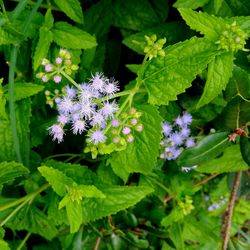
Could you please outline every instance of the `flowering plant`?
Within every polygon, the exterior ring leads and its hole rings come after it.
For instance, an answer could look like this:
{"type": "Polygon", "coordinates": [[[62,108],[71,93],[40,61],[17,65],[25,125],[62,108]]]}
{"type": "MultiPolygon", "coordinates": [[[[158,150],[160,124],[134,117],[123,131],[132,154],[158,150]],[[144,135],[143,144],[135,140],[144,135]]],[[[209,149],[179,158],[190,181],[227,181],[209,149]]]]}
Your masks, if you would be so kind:
{"type": "Polygon", "coordinates": [[[249,138],[250,110],[249,46],[250,26],[249,9],[244,1],[199,1],[177,0],[172,7],[167,1],[129,0],[101,0],[97,2],[75,0],[65,1],[39,1],[1,1],[0,47],[1,57],[0,102],[0,223],[0,249],[122,249],[249,249],[249,188],[250,142],[249,138]],[[180,15],[173,17],[177,10],[180,15]]]}

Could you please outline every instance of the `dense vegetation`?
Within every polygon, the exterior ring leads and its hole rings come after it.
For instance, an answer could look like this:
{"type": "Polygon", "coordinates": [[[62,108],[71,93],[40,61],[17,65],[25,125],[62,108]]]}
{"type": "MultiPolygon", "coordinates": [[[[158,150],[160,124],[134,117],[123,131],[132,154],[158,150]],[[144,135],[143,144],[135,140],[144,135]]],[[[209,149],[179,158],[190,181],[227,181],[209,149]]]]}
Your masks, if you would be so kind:
{"type": "Polygon", "coordinates": [[[1,10],[0,15],[0,182],[0,249],[69,250],[96,249],[151,249],[248,250],[250,245],[249,202],[249,175],[250,153],[249,127],[250,123],[250,64],[249,60],[250,14],[250,2],[246,0],[180,0],[176,1],[160,0],[102,0],[98,1],[82,0],[38,0],[0,1],[1,10]]]}

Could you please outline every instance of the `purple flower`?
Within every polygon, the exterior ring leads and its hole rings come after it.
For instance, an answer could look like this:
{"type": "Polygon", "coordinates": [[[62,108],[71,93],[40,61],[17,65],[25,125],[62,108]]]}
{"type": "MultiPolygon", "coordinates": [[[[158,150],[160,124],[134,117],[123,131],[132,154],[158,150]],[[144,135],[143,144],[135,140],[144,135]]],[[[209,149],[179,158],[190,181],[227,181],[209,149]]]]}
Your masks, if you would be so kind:
{"type": "Polygon", "coordinates": [[[87,119],[91,119],[90,118],[93,114],[95,112],[95,108],[94,108],[92,103],[89,101],[81,101],[83,102],[79,103],[80,109],[79,111],[81,115],[87,119]]]}
{"type": "Polygon", "coordinates": [[[58,116],[57,120],[60,124],[65,125],[68,121],[69,120],[68,117],[62,114],[58,116]]]}
{"type": "Polygon", "coordinates": [[[185,138],[189,137],[191,131],[190,130],[188,127],[182,127],[180,131],[180,134],[185,138]]]}
{"type": "Polygon", "coordinates": [[[104,91],[107,80],[107,78],[101,73],[96,73],[92,78],[90,81],[91,85],[91,87],[93,90],[102,92],[104,91]]]}
{"type": "Polygon", "coordinates": [[[136,126],[136,130],[139,132],[141,132],[143,129],[143,125],[141,124],[139,124],[136,126]]]}
{"type": "Polygon", "coordinates": [[[132,141],[133,143],[134,139],[133,135],[129,135],[127,138],[127,142],[131,143],[132,141]]]}
{"type": "Polygon", "coordinates": [[[54,69],[53,68],[51,64],[46,64],[45,66],[45,70],[46,72],[50,72],[54,69]]]}
{"type": "Polygon", "coordinates": [[[48,128],[49,132],[49,134],[53,136],[53,141],[57,140],[58,142],[59,143],[63,141],[64,130],[63,129],[60,125],[56,124],[53,124],[52,126],[48,128]]]}
{"type": "Polygon", "coordinates": [[[71,99],[67,97],[63,97],[63,98],[57,105],[59,112],[59,113],[64,114],[69,114],[71,111],[74,105],[74,103],[71,99]]]}
{"type": "Polygon", "coordinates": [[[73,133],[75,134],[79,133],[80,134],[86,130],[86,122],[82,120],[77,120],[73,123],[72,130],[73,128],[73,133]]]}
{"type": "Polygon", "coordinates": [[[195,142],[193,138],[188,138],[186,141],[186,146],[187,148],[195,146],[195,142]]]}
{"type": "Polygon", "coordinates": [[[139,121],[135,118],[134,117],[131,121],[131,123],[134,127],[138,122],[139,121]]]}
{"type": "Polygon", "coordinates": [[[124,135],[128,135],[131,131],[132,130],[128,127],[124,127],[122,130],[122,132],[124,135]]]}
{"type": "Polygon", "coordinates": [[[66,93],[68,98],[72,98],[71,99],[75,97],[77,93],[77,92],[76,88],[66,85],[65,88],[66,93]]]}
{"type": "Polygon", "coordinates": [[[104,134],[104,132],[100,130],[95,130],[97,131],[93,131],[90,135],[90,141],[94,144],[96,145],[97,144],[105,142],[107,138],[104,134]]]}
{"type": "Polygon", "coordinates": [[[48,82],[49,79],[48,78],[46,75],[43,75],[41,79],[43,82],[48,82]]]}
{"type": "Polygon", "coordinates": [[[171,133],[172,129],[172,127],[169,123],[165,122],[161,122],[163,123],[161,124],[163,131],[162,129],[162,133],[166,136],[167,136],[171,133]]]}
{"type": "Polygon", "coordinates": [[[189,113],[185,112],[184,113],[182,117],[182,120],[184,125],[190,125],[192,122],[192,117],[189,113]]]}
{"type": "Polygon", "coordinates": [[[115,102],[114,100],[112,103],[106,102],[103,103],[103,107],[100,110],[100,111],[105,118],[105,119],[110,118],[112,118],[113,117],[115,112],[117,112],[118,108],[118,106],[115,102]]]}
{"type": "Polygon", "coordinates": [[[57,57],[55,60],[56,64],[61,64],[62,62],[62,58],[61,57],[57,57]]]}
{"type": "Polygon", "coordinates": [[[112,95],[118,91],[119,91],[118,82],[118,81],[113,80],[111,81],[104,86],[104,93],[108,95],[112,95]]]}
{"type": "Polygon", "coordinates": [[[91,119],[91,123],[89,123],[93,126],[97,126],[96,125],[103,128],[104,126],[105,128],[106,122],[103,115],[101,113],[97,112],[95,113],[94,113],[91,119]]]}
{"type": "Polygon", "coordinates": [[[117,127],[121,124],[120,123],[118,120],[114,119],[113,119],[111,123],[112,125],[112,127],[117,127]]]}
{"type": "Polygon", "coordinates": [[[53,78],[54,82],[56,83],[60,83],[62,79],[62,77],[58,75],[55,75],[53,78]]]}
{"type": "Polygon", "coordinates": [[[183,136],[179,133],[177,132],[172,133],[169,137],[169,141],[173,144],[171,145],[179,146],[183,144],[183,140],[184,140],[183,136]]]}

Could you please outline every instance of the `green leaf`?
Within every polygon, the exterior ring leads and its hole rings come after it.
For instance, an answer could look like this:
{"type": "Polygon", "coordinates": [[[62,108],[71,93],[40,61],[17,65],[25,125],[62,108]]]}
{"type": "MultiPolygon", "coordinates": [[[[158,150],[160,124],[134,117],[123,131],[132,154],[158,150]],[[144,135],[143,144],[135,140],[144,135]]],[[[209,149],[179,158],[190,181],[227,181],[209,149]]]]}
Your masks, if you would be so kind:
{"type": "Polygon", "coordinates": [[[106,198],[102,199],[92,198],[86,198],[82,201],[83,215],[83,223],[87,223],[90,221],[96,220],[109,215],[114,214],[118,212],[136,204],[147,195],[154,190],[146,186],[133,187],[129,187],[113,186],[115,187],[102,188],[101,191],[105,194],[106,198]]]}
{"type": "Polygon", "coordinates": [[[114,25],[119,27],[122,28],[136,30],[142,30],[145,28],[152,26],[160,21],[151,5],[148,1],[149,0],[139,0],[135,1],[131,0],[127,0],[125,4],[123,0],[118,0],[113,4],[114,18],[114,25]]]}
{"type": "Polygon", "coordinates": [[[52,30],[54,38],[55,43],[62,47],[70,49],[86,49],[91,48],[97,46],[96,39],[88,33],[84,31],[65,22],[56,22],[52,30]]]}
{"type": "Polygon", "coordinates": [[[209,161],[201,164],[198,168],[194,169],[199,172],[208,173],[218,173],[231,172],[247,170],[248,169],[248,165],[246,164],[242,158],[239,145],[234,145],[225,149],[223,155],[218,158],[209,161]]]}
{"type": "Polygon", "coordinates": [[[1,239],[0,240],[0,249],[3,250],[11,250],[9,247],[8,243],[5,241],[1,239]]]}
{"type": "Polygon", "coordinates": [[[1,162],[0,165],[0,186],[5,183],[13,181],[15,178],[23,175],[29,173],[29,170],[22,165],[21,163],[13,162],[1,162]]]}
{"type": "Polygon", "coordinates": [[[126,173],[130,173],[137,172],[147,174],[151,172],[154,167],[156,163],[159,152],[159,148],[161,137],[161,123],[162,119],[159,115],[157,108],[149,105],[144,105],[142,106],[138,106],[138,111],[143,113],[142,117],[140,118],[144,128],[141,133],[136,133],[134,142],[128,145],[125,150],[113,153],[110,161],[113,171],[124,180],[126,176],[122,175],[122,169],[124,169],[126,173]]]}
{"type": "Polygon", "coordinates": [[[78,231],[80,227],[83,222],[83,214],[82,207],[81,203],[79,203],[75,201],[76,202],[70,202],[66,205],[66,209],[67,215],[69,221],[70,227],[70,233],[74,233],[78,231]]]}
{"type": "Polygon", "coordinates": [[[241,136],[240,139],[240,149],[243,160],[247,163],[248,166],[250,166],[250,139],[246,137],[241,136]]]}
{"type": "MultiPolygon", "coordinates": [[[[36,94],[44,89],[44,86],[36,84],[30,83],[17,83],[19,82],[15,83],[15,101],[18,101],[28,97],[32,96],[36,94]]],[[[6,97],[8,97],[8,87],[6,84],[3,88],[6,94],[6,97]]]]}
{"type": "Polygon", "coordinates": [[[78,23],[83,23],[83,15],[80,2],[77,0],[66,0],[68,1],[55,0],[56,5],[70,18],[74,21],[78,23]]]}
{"type": "Polygon", "coordinates": [[[189,35],[187,31],[187,27],[181,22],[170,22],[162,24],[156,26],[152,28],[146,29],[140,32],[131,35],[126,37],[123,41],[123,42],[126,46],[140,54],[144,55],[144,48],[145,48],[147,44],[146,42],[145,35],[150,36],[154,34],[156,34],[158,39],[159,38],[165,38],[167,39],[166,44],[167,45],[173,44],[180,41],[184,40],[189,37],[189,35]]]}
{"type": "Polygon", "coordinates": [[[43,166],[42,166],[38,168],[38,169],[41,174],[49,183],[52,187],[53,189],[58,195],[63,196],[65,195],[67,190],[67,186],[72,186],[74,182],[71,178],[67,177],[64,173],[58,170],[51,167],[43,166]]]}
{"type": "Polygon", "coordinates": [[[225,53],[215,57],[213,61],[209,63],[208,68],[208,72],[207,79],[203,94],[202,95],[197,105],[197,108],[199,108],[210,102],[222,92],[226,87],[230,77],[231,77],[233,68],[233,62],[234,56],[232,52],[227,52],[225,53]]]}
{"type": "Polygon", "coordinates": [[[196,146],[188,149],[183,152],[177,160],[177,164],[180,166],[189,166],[198,165],[213,158],[217,156],[222,152],[231,144],[228,140],[228,133],[226,132],[216,132],[218,133],[211,134],[207,136],[200,140],[196,146]]]}
{"type": "Polygon", "coordinates": [[[57,234],[57,230],[55,226],[41,210],[36,207],[32,204],[21,208],[18,212],[14,217],[13,215],[11,221],[7,224],[11,229],[16,230],[26,230],[29,232],[40,235],[48,240],[50,240],[56,236],[57,234]]]}
{"type": "Polygon", "coordinates": [[[183,93],[187,88],[191,86],[192,81],[196,78],[196,76],[204,70],[209,62],[212,61],[218,52],[215,45],[204,39],[194,37],[189,40],[175,44],[176,45],[168,46],[165,50],[166,55],[164,58],[160,57],[150,60],[145,66],[143,74],[143,80],[148,91],[149,97],[149,102],[152,104],[163,105],[167,105],[169,101],[176,100],[178,94],[183,93]]]}
{"type": "Polygon", "coordinates": [[[223,19],[218,17],[212,16],[204,12],[197,12],[187,8],[182,8],[178,9],[182,17],[189,26],[193,29],[197,31],[206,36],[209,40],[213,40],[215,42],[219,37],[223,29],[223,27],[226,24],[223,19]]]}
{"type": "Polygon", "coordinates": [[[33,66],[34,70],[38,70],[37,69],[41,64],[42,59],[46,57],[49,50],[50,46],[53,41],[53,33],[49,30],[47,28],[41,27],[39,31],[39,39],[36,46],[35,51],[33,58],[33,66]]]}
{"type": "Polygon", "coordinates": [[[173,6],[176,8],[185,8],[198,9],[196,8],[202,7],[207,3],[210,1],[208,0],[177,0],[174,4],[173,6]]]}

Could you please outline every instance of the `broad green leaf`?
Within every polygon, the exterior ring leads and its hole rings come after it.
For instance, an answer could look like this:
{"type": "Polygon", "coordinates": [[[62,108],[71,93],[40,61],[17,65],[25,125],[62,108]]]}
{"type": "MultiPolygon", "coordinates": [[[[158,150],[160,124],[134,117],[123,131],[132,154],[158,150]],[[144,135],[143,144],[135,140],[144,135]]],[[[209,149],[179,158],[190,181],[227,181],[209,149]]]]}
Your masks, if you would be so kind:
{"type": "Polygon", "coordinates": [[[9,247],[8,243],[5,241],[1,239],[0,240],[0,249],[3,250],[11,250],[9,247]]]}
{"type": "Polygon", "coordinates": [[[97,45],[95,37],[92,36],[88,33],[84,31],[65,22],[56,22],[52,30],[54,38],[55,43],[62,47],[70,49],[86,49],[94,47],[97,45]]]}
{"type": "Polygon", "coordinates": [[[126,67],[132,72],[136,74],[137,74],[137,73],[140,69],[141,68],[141,64],[127,64],[126,67]]]}
{"type": "Polygon", "coordinates": [[[248,16],[250,15],[249,2],[248,0],[239,0],[241,1],[235,0],[228,0],[226,1],[227,3],[235,14],[235,15],[242,16],[248,16]]]}
{"type": "Polygon", "coordinates": [[[226,106],[223,110],[220,116],[216,121],[217,122],[217,126],[223,126],[224,128],[228,128],[233,130],[240,127],[245,125],[249,120],[250,122],[250,105],[248,102],[244,101],[238,96],[237,96],[231,100],[226,106]]]}
{"type": "Polygon", "coordinates": [[[128,0],[125,2],[121,0],[116,0],[113,6],[114,16],[114,25],[121,28],[136,30],[142,30],[145,28],[150,27],[157,23],[161,22],[160,21],[156,14],[154,10],[148,1],[149,0],[139,0],[135,1],[131,0],[128,0]]]}
{"type": "Polygon", "coordinates": [[[218,158],[200,164],[198,168],[195,169],[196,171],[206,173],[218,173],[231,172],[247,170],[248,169],[248,165],[246,164],[242,158],[239,145],[234,145],[225,149],[223,155],[218,158]]]}
{"type": "Polygon", "coordinates": [[[74,233],[78,231],[80,227],[83,222],[83,215],[82,206],[80,202],[73,201],[75,202],[71,202],[67,203],[66,208],[67,215],[70,226],[70,233],[74,233]]]}
{"type": "Polygon", "coordinates": [[[52,221],[53,220],[49,220],[47,216],[39,209],[32,204],[30,205],[29,203],[29,205],[22,208],[15,214],[7,224],[11,229],[16,230],[26,230],[29,232],[40,235],[48,240],[50,240],[56,236],[57,234],[57,230],[55,226],[52,221]]]}
{"type": "Polygon", "coordinates": [[[51,10],[48,10],[45,16],[45,20],[43,25],[39,30],[39,37],[38,41],[36,45],[35,52],[33,58],[33,66],[34,70],[38,70],[37,69],[41,63],[41,61],[42,59],[47,57],[47,54],[50,46],[53,41],[53,33],[49,30],[53,27],[54,19],[51,13],[51,10]]]}
{"type": "Polygon", "coordinates": [[[211,134],[207,136],[200,140],[196,146],[185,150],[180,156],[177,160],[177,164],[180,166],[189,166],[198,165],[203,163],[217,156],[222,152],[231,144],[228,140],[228,133],[226,132],[216,132],[218,133],[211,134]]]}
{"type": "Polygon", "coordinates": [[[183,219],[184,216],[182,211],[179,207],[175,207],[177,208],[172,209],[170,213],[171,214],[169,214],[165,217],[162,219],[161,224],[164,227],[168,227],[173,224],[174,224],[180,220],[183,219]]]}
{"type": "Polygon", "coordinates": [[[82,203],[83,215],[83,223],[87,223],[94,220],[100,219],[109,215],[114,214],[118,212],[136,204],[147,195],[154,190],[146,186],[132,187],[126,187],[117,186],[100,189],[107,197],[103,199],[93,198],[87,198],[83,199],[82,203]]]}
{"type": "Polygon", "coordinates": [[[196,9],[200,7],[203,7],[207,2],[208,4],[209,0],[177,0],[174,4],[173,6],[177,8],[187,8],[196,9]]]}
{"type": "Polygon", "coordinates": [[[155,165],[159,152],[159,148],[161,137],[161,123],[162,119],[159,115],[157,108],[149,105],[142,106],[138,106],[138,111],[144,113],[140,119],[144,127],[143,132],[135,134],[135,139],[133,143],[129,144],[125,150],[113,153],[110,160],[111,165],[114,172],[124,180],[125,180],[124,176],[121,176],[121,169],[125,169],[125,172],[130,173],[137,172],[147,174],[151,172],[155,165]]]}
{"type": "Polygon", "coordinates": [[[247,163],[248,166],[250,166],[250,139],[246,137],[241,136],[240,139],[240,149],[243,160],[247,163]]]}
{"type": "Polygon", "coordinates": [[[1,162],[0,165],[0,185],[4,184],[5,183],[13,181],[15,178],[23,175],[29,173],[29,170],[26,168],[20,163],[14,162],[15,161],[11,162],[1,162]]]}
{"type": "Polygon", "coordinates": [[[38,169],[41,174],[49,183],[51,185],[53,189],[58,195],[63,196],[65,195],[67,190],[67,186],[71,186],[75,183],[74,182],[71,178],[67,177],[64,173],[58,170],[51,167],[43,166],[42,166],[38,168],[38,169]]]}
{"type": "MultiPolygon", "coordinates": [[[[15,94],[15,101],[18,101],[28,97],[32,96],[36,94],[44,89],[44,86],[36,84],[30,83],[17,83],[19,82],[15,83],[15,90],[14,88],[15,94]]],[[[5,87],[3,89],[6,93],[6,97],[8,97],[8,93],[7,95],[8,90],[8,86],[6,84],[5,87]]]]}
{"type": "Polygon", "coordinates": [[[182,41],[189,37],[189,36],[187,32],[187,27],[181,22],[170,22],[162,24],[153,27],[131,35],[126,37],[123,41],[123,42],[126,46],[140,54],[145,54],[144,52],[144,48],[145,48],[147,44],[146,42],[145,35],[150,36],[154,34],[156,34],[158,39],[161,38],[166,38],[166,41],[167,40],[165,45],[168,45],[173,44],[177,42],[182,41]]]}
{"type": "Polygon", "coordinates": [[[191,84],[198,74],[202,72],[207,66],[207,64],[211,62],[218,52],[215,45],[204,39],[194,37],[189,40],[169,46],[165,49],[166,56],[153,59],[146,64],[143,73],[143,80],[149,95],[149,102],[152,104],[163,105],[167,105],[169,101],[177,100],[177,95],[184,92],[191,84]]]}
{"type": "Polygon", "coordinates": [[[222,92],[226,87],[230,77],[231,77],[233,68],[233,62],[234,56],[232,52],[227,52],[225,53],[215,57],[213,61],[209,63],[208,67],[208,71],[206,84],[202,95],[197,105],[197,108],[199,108],[210,102],[222,92]]]}
{"type": "Polygon", "coordinates": [[[59,0],[55,0],[56,5],[70,18],[74,21],[78,23],[83,23],[83,15],[80,2],[78,1],[80,0],[69,0],[65,1],[59,0]]]}
{"type": "Polygon", "coordinates": [[[149,3],[153,4],[152,5],[158,17],[163,22],[167,19],[169,11],[169,9],[168,0],[155,0],[149,3]]]}
{"type": "Polygon", "coordinates": [[[180,8],[179,11],[182,17],[189,26],[193,29],[197,31],[206,36],[208,39],[216,41],[216,38],[218,41],[220,33],[223,31],[223,25],[224,27],[225,23],[222,18],[212,16],[204,12],[197,12],[187,8],[180,8]]]}

